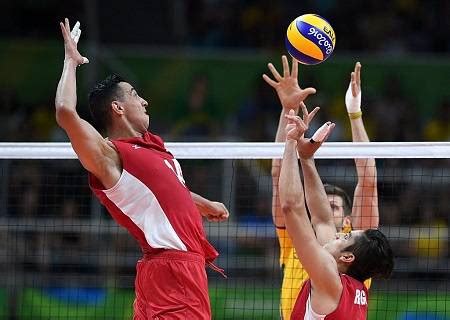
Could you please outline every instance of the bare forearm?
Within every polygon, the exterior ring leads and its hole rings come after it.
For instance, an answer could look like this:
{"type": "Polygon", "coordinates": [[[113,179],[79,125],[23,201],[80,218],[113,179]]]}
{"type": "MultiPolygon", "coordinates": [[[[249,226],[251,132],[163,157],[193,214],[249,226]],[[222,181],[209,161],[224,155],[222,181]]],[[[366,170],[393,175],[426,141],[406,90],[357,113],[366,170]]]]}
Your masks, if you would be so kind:
{"type": "Polygon", "coordinates": [[[55,102],[56,112],[58,109],[65,108],[75,111],[76,109],[77,98],[76,93],[76,62],[70,59],[66,59],[64,62],[64,65],[61,77],[59,82],[56,93],[55,102]]]}
{"type": "MultiPolygon", "coordinates": [[[[272,216],[275,226],[280,227],[284,227],[285,225],[284,216],[281,210],[279,198],[279,194],[278,190],[279,184],[280,173],[282,161],[281,159],[272,159],[272,168],[271,172],[272,176],[272,212],[272,216]]],[[[285,142],[286,136],[284,128],[286,127],[287,123],[285,116],[289,111],[288,109],[282,108],[279,119],[275,140],[275,142],[285,142]]]]}
{"type": "MultiPolygon", "coordinates": [[[[281,210],[280,202],[279,197],[279,173],[280,169],[278,168],[277,170],[277,174],[273,176],[272,181],[272,217],[274,225],[279,228],[283,228],[285,227],[285,223],[284,216],[281,210]]],[[[278,163],[282,163],[279,161],[278,159],[278,163]]],[[[273,160],[273,162],[275,161],[277,160],[273,160]]]]}
{"type": "Polygon", "coordinates": [[[281,168],[279,184],[279,196],[282,207],[287,206],[295,206],[304,204],[304,195],[303,188],[300,177],[299,170],[296,148],[296,141],[290,140],[286,142],[285,149],[283,157],[283,163],[281,168]]]}
{"type": "MultiPolygon", "coordinates": [[[[352,134],[352,141],[355,142],[370,142],[370,141],[363,122],[362,117],[355,119],[350,119],[351,128],[352,134]]],[[[359,177],[370,176],[376,176],[375,161],[372,157],[368,159],[355,159],[355,162],[359,177]]]]}
{"type": "Polygon", "coordinates": [[[190,193],[193,201],[200,212],[201,213],[205,212],[211,205],[211,201],[191,191],[190,193]]]}
{"type": "MultiPolygon", "coordinates": [[[[358,185],[363,186],[376,185],[376,178],[377,174],[376,170],[375,159],[371,158],[365,159],[355,159],[355,163],[358,177],[358,185]]],[[[353,142],[368,142],[370,141],[363,122],[362,117],[355,119],[350,119],[352,134],[352,138],[353,142]]]]}
{"type": "Polygon", "coordinates": [[[306,198],[306,202],[310,212],[311,216],[312,224],[315,225],[319,223],[327,223],[333,224],[332,214],[328,199],[322,182],[320,177],[315,166],[313,157],[308,159],[301,159],[302,170],[303,172],[306,198]]]}
{"type": "MultiPolygon", "coordinates": [[[[377,176],[376,163],[374,158],[368,158],[364,159],[355,159],[355,162],[358,179],[357,185],[355,189],[354,196],[352,213],[353,219],[353,226],[358,229],[377,228],[379,223],[378,199],[377,184],[377,176]]],[[[364,126],[362,118],[350,119],[352,131],[352,138],[354,142],[368,142],[370,141],[364,126]]]]}
{"type": "Polygon", "coordinates": [[[353,142],[368,142],[370,141],[368,136],[363,122],[362,117],[360,117],[356,119],[350,119],[351,128],[352,134],[352,138],[353,142]]]}
{"type": "Polygon", "coordinates": [[[286,145],[283,160],[283,164],[280,175],[280,186],[279,190],[280,194],[280,201],[284,217],[286,224],[286,228],[293,242],[295,248],[299,256],[304,256],[304,247],[305,243],[316,242],[315,236],[307,215],[304,197],[304,193],[302,183],[300,177],[295,141],[291,141],[286,142],[286,145]]]}
{"type": "MultiPolygon", "coordinates": [[[[289,109],[283,108],[280,114],[279,121],[276,134],[275,141],[276,142],[285,142],[286,139],[285,128],[287,124],[287,120],[284,115],[289,113],[289,109]]],[[[298,111],[297,109],[296,113],[298,111]]]]}

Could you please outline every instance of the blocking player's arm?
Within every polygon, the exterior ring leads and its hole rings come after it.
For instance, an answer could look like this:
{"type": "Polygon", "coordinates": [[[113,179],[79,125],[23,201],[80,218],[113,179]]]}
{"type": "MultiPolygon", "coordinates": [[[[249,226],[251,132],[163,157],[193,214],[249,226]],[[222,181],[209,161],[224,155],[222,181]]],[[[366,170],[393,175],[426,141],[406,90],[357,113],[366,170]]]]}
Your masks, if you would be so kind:
{"type": "MultiPolygon", "coordinates": [[[[303,189],[300,177],[296,148],[297,142],[289,139],[286,143],[280,177],[280,202],[282,207],[282,211],[285,216],[286,227],[291,238],[299,259],[305,269],[308,273],[312,282],[314,289],[314,294],[318,296],[328,304],[338,301],[342,288],[336,263],[332,256],[318,243],[307,215],[303,193],[303,189]]],[[[315,308],[316,312],[329,312],[332,310],[320,310],[315,308]]]]}
{"type": "MultiPolygon", "coordinates": [[[[279,186],[279,181],[282,159],[273,159],[271,172],[272,176],[272,216],[274,224],[277,228],[284,228],[285,226],[284,217],[281,211],[278,192],[279,186]]],[[[278,126],[276,135],[275,142],[284,142],[285,140],[284,128],[285,128],[287,123],[286,121],[285,114],[288,112],[283,108],[281,112],[278,126]]]]}
{"type": "Polygon", "coordinates": [[[77,154],[83,166],[100,180],[106,188],[112,187],[120,177],[121,171],[120,159],[115,149],[101,136],[99,132],[86,121],[80,118],[76,110],[77,97],[76,94],[76,70],[77,66],[89,62],[77,51],[77,44],[80,33],[74,28],[71,34],[68,18],[65,22],[60,24],[65,46],[65,57],[63,71],[58,85],[55,99],[56,117],[57,123],[65,130],[68,135],[74,150],[77,154]]]}
{"type": "Polygon", "coordinates": [[[227,209],[223,203],[218,202],[209,200],[193,192],[190,191],[192,199],[200,213],[204,217],[208,219],[208,221],[217,222],[224,221],[228,219],[229,213],[227,209]]]}
{"type": "MultiPolygon", "coordinates": [[[[282,57],[283,72],[283,76],[280,75],[272,63],[267,64],[275,81],[265,74],[263,74],[263,78],[270,86],[276,90],[279,99],[282,106],[275,139],[275,142],[284,142],[286,137],[284,132],[287,122],[285,116],[290,110],[294,110],[295,114],[297,114],[299,109],[300,103],[306,99],[311,94],[315,93],[315,88],[309,88],[301,89],[298,83],[298,61],[292,58],[292,69],[289,68],[289,63],[287,58],[284,54],[282,57]]],[[[276,227],[283,228],[285,227],[284,218],[279,205],[278,189],[281,161],[281,159],[273,159],[272,162],[272,204],[272,213],[273,221],[276,227]]]]}
{"type": "Polygon", "coordinates": [[[313,157],[301,158],[301,164],[304,180],[306,201],[311,217],[311,223],[315,230],[317,240],[321,246],[334,239],[336,233],[336,229],[333,218],[332,210],[322,182],[315,165],[313,157]]]}
{"type": "MultiPolygon", "coordinates": [[[[355,229],[362,229],[377,228],[379,224],[378,193],[377,188],[377,173],[375,159],[370,158],[366,159],[355,159],[355,163],[357,172],[358,179],[354,194],[352,213],[352,224],[355,229]]],[[[353,142],[368,142],[370,141],[363,122],[361,108],[361,64],[357,62],[351,76],[350,83],[346,93],[346,97],[345,101],[350,120],[353,142]]]]}

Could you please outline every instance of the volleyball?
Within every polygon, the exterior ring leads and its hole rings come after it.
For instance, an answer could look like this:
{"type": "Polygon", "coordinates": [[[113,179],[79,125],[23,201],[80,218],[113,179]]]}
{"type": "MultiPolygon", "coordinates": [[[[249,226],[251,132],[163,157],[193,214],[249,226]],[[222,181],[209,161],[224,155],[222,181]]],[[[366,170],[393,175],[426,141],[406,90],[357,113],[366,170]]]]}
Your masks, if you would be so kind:
{"type": "Polygon", "coordinates": [[[336,39],[334,31],[330,24],[325,19],[318,15],[314,14],[304,14],[292,21],[287,30],[285,42],[287,50],[290,55],[301,63],[307,65],[313,65],[318,64],[326,60],[332,53],[335,47],[335,41],[336,39]]]}

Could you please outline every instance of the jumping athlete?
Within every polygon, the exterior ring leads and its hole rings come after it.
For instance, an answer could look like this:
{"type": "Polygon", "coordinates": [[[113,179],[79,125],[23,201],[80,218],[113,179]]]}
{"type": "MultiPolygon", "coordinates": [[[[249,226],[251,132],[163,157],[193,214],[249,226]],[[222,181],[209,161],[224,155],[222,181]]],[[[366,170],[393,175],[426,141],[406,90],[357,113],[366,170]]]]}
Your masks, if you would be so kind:
{"type": "Polygon", "coordinates": [[[89,103],[94,119],[107,134],[108,138],[104,138],[93,126],[79,116],[76,110],[76,68],[90,61],[79,53],[77,45],[81,32],[78,22],[70,32],[69,20],[59,24],[64,40],[65,54],[64,65],[55,100],[57,122],[66,132],[81,163],[88,172],[90,187],[115,220],[127,230],[138,241],[144,256],[138,263],[135,285],[134,319],[211,319],[205,264],[210,266],[218,254],[206,238],[202,223],[202,216],[214,221],[226,220],[230,214],[222,203],[210,201],[190,191],[185,183],[179,163],[165,147],[162,138],[148,131],[149,123],[148,102],[140,97],[134,87],[119,76],[110,76],[96,85],[89,95],[89,103]]]}
{"type": "Polygon", "coordinates": [[[296,115],[292,109],[286,117],[288,122],[285,130],[286,140],[279,182],[279,194],[280,204],[287,230],[291,238],[299,260],[310,278],[304,282],[296,301],[290,319],[297,320],[342,320],[350,318],[357,320],[367,320],[368,289],[363,282],[370,278],[388,278],[393,268],[393,253],[387,238],[379,231],[375,229],[352,231],[345,233],[337,232],[330,204],[315,166],[313,156],[316,151],[327,138],[335,124],[329,122],[320,128],[310,140],[303,137],[312,118],[302,104],[303,119],[296,115]],[[305,187],[305,191],[300,178],[297,154],[300,157],[305,187]],[[311,222],[306,211],[305,194],[311,216],[311,222]]]}
{"type": "MultiPolygon", "coordinates": [[[[325,189],[332,209],[336,230],[348,232],[353,229],[362,229],[377,228],[379,219],[376,168],[374,159],[355,159],[358,180],[354,192],[353,205],[345,191],[337,186],[325,184],[325,189]]],[[[285,227],[284,217],[281,211],[278,195],[278,188],[281,160],[276,158],[272,162],[272,179],[273,183],[272,214],[280,247],[280,262],[283,272],[283,277],[281,290],[280,311],[283,319],[289,319],[297,296],[303,283],[308,277],[308,275],[298,259],[295,249],[285,227]]],[[[283,75],[279,74],[274,65],[269,62],[268,66],[275,80],[264,74],[263,77],[266,82],[275,89],[282,106],[275,142],[285,142],[286,113],[291,109],[298,113],[301,103],[311,94],[316,92],[314,88],[301,89],[298,83],[298,62],[293,58],[292,63],[292,69],[290,70],[287,58],[282,55],[283,75]]],[[[353,142],[369,142],[362,118],[361,105],[361,64],[357,62],[353,71],[350,75],[350,81],[345,98],[345,102],[351,126],[353,142]]],[[[314,114],[319,109],[314,109],[310,115],[314,114]]],[[[370,287],[370,279],[365,286],[370,287]]]]}

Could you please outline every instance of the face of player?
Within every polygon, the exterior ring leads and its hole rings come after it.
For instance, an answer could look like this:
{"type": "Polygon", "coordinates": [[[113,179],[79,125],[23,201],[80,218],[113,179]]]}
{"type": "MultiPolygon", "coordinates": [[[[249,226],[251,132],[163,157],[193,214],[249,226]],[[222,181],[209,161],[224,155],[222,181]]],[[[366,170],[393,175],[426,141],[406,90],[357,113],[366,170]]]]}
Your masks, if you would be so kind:
{"type": "Polygon", "coordinates": [[[133,126],[133,128],[139,132],[144,132],[148,129],[149,125],[149,116],[147,113],[147,109],[148,105],[147,101],[140,97],[137,92],[128,82],[122,82],[118,84],[122,90],[122,94],[121,101],[125,110],[124,109],[124,114],[129,123],[133,126]]]}
{"type": "Polygon", "coordinates": [[[327,196],[330,203],[330,204],[332,211],[335,225],[337,230],[339,230],[342,228],[344,216],[344,201],[342,197],[338,195],[332,194],[328,194],[327,196]]]}
{"type": "Polygon", "coordinates": [[[339,259],[341,256],[343,251],[348,247],[354,244],[356,238],[362,235],[363,231],[362,230],[358,230],[356,231],[352,231],[348,233],[344,233],[340,232],[336,233],[335,239],[327,243],[323,246],[327,251],[335,257],[335,259],[339,259]]]}

